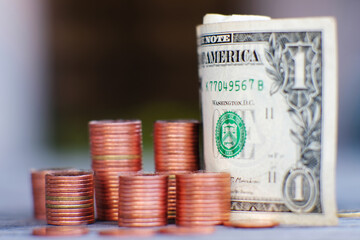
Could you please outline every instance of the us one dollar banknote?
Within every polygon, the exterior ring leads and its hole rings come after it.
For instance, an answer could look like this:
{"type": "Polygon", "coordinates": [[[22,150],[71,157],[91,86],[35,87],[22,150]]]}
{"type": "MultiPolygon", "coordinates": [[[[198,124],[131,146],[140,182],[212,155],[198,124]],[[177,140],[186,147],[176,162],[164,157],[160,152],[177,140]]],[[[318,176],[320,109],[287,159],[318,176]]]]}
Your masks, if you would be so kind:
{"type": "Polygon", "coordinates": [[[330,17],[323,17],[288,19],[271,19],[266,17],[248,16],[205,15],[203,24],[197,27],[198,56],[204,139],[204,160],[206,170],[230,172],[232,185],[231,219],[272,219],[284,224],[311,225],[337,225],[335,190],[335,177],[337,138],[337,45],[335,20],[330,17]]]}

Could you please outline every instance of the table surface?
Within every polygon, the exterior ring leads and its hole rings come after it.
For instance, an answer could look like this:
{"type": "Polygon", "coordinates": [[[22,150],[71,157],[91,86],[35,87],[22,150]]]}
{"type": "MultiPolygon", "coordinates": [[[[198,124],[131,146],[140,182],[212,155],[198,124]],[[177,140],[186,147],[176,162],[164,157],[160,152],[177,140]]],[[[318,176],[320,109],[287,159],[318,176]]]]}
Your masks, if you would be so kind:
{"type": "MultiPolygon", "coordinates": [[[[49,162],[49,158],[55,158],[46,154],[38,158],[38,160],[27,164],[20,155],[21,160],[13,160],[23,164],[21,169],[17,164],[13,162],[0,168],[0,239],[30,239],[36,237],[31,235],[33,227],[46,226],[46,223],[42,221],[37,221],[32,218],[32,206],[29,176],[23,176],[29,173],[30,166],[37,167],[45,166],[50,167],[56,166],[56,164],[44,166],[44,161],[49,162]]],[[[210,235],[196,236],[196,238],[203,239],[219,239],[223,240],[230,239],[265,239],[269,240],[293,239],[344,239],[348,240],[355,239],[360,239],[360,219],[342,218],[337,226],[331,227],[307,227],[279,226],[274,228],[264,229],[238,229],[221,226],[217,226],[215,233],[210,235]]],[[[337,167],[337,205],[340,210],[360,209],[360,158],[360,150],[339,151],[337,167]]],[[[71,237],[71,239],[99,239],[98,231],[110,228],[117,228],[117,222],[96,222],[95,224],[89,225],[90,233],[86,235],[78,237],[71,237]]],[[[81,154],[77,156],[61,156],[69,166],[88,168],[86,161],[75,161],[81,158],[88,158],[87,154],[81,154]]],[[[167,239],[170,235],[156,235],[146,239],[167,239]]],[[[144,169],[151,170],[152,162],[144,162],[144,169]]],[[[195,236],[176,236],[177,239],[184,239],[195,236]]],[[[61,239],[64,237],[58,237],[54,239],[61,239]]],[[[43,237],[40,239],[47,239],[43,237]]]]}

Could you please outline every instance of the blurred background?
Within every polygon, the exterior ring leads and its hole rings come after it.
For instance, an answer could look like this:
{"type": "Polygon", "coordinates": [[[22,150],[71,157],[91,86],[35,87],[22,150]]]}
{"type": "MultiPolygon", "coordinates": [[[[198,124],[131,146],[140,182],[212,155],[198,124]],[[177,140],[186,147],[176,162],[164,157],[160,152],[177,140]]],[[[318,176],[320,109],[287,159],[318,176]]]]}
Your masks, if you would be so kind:
{"type": "Polygon", "coordinates": [[[31,215],[30,169],[63,166],[90,168],[87,125],[88,121],[98,119],[137,118],[143,121],[144,161],[145,169],[152,170],[152,125],[156,119],[200,118],[196,47],[195,26],[202,23],[202,17],[207,13],[268,15],[274,18],[316,16],[335,16],[338,23],[339,77],[339,129],[338,186],[338,208],[360,208],[360,191],[358,187],[359,176],[360,110],[360,48],[359,43],[360,1],[354,0],[339,1],[335,0],[242,0],[206,0],[188,1],[144,0],[140,1],[120,0],[91,1],[87,0],[0,0],[0,153],[0,213],[16,212],[31,215]]]}

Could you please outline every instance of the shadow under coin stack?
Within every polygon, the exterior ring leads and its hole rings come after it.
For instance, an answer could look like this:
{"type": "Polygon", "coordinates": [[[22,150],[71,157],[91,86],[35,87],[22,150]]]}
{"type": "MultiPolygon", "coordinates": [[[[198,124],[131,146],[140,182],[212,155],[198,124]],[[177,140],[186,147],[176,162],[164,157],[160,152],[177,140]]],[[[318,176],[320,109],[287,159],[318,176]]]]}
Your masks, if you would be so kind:
{"type": "Polygon", "coordinates": [[[45,175],[48,174],[52,173],[66,170],[70,170],[70,167],[69,169],[65,168],[55,168],[53,169],[49,169],[31,170],[31,174],[32,188],[33,196],[34,216],[35,218],[41,220],[46,220],[46,213],[45,192],[45,175]]]}
{"type": "Polygon", "coordinates": [[[92,168],[95,174],[95,185],[96,207],[97,216],[98,220],[113,221],[118,221],[118,175],[122,172],[136,172],[142,170],[142,129],[140,120],[104,120],[102,121],[93,121],[89,122],[90,143],[92,163],[92,168]]]}
{"type": "Polygon", "coordinates": [[[77,225],[94,223],[94,212],[93,171],[65,171],[63,172],[59,172],[47,174],[45,177],[46,191],[46,205],[47,223],[53,225],[77,225]]]}
{"type": "Polygon", "coordinates": [[[202,226],[223,224],[229,220],[231,199],[230,186],[230,173],[224,173],[196,172],[198,173],[177,174],[176,178],[177,190],[177,200],[176,207],[177,205],[176,223],[177,225],[188,226],[202,226]]]}
{"type": "Polygon", "coordinates": [[[157,172],[167,173],[169,175],[168,192],[168,219],[174,219],[176,215],[176,174],[181,173],[195,171],[199,169],[199,122],[195,120],[186,120],[164,121],[159,120],[154,123],[154,136],[155,168],[157,172]]]}
{"type": "Polygon", "coordinates": [[[119,176],[119,213],[118,224],[122,227],[148,227],[163,226],[167,224],[167,175],[145,174],[128,174],[119,176]]]}

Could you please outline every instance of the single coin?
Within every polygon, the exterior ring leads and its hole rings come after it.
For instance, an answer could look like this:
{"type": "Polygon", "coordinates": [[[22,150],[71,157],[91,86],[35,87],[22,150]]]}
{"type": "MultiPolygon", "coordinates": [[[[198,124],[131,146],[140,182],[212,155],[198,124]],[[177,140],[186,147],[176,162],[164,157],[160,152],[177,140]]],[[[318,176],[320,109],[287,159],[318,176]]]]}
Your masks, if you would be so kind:
{"type": "Polygon", "coordinates": [[[171,227],[162,228],[158,230],[158,233],[164,234],[177,235],[193,235],[212,234],[215,230],[215,228],[213,227],[187,227],[173,226],[169,226],[171,227]]]}
{"type": "Polygon", "coordinates": [[[80,217],[84,216],[93,215],[94,213],[93,209],[92,211],[86,212],[67,212],[63,213],[59,212],[48,212],[47,215],[53,217],[80,217]]]}
{"type": "Polygon", "coordinates": [[[95,222],[95,220],[94,219],[90,220],[78,221],[54,221],[47,219],[47,224],[53,225],[64,226],[71,226],[78,225],[91,224],[95,222]]]}
{"type": "Polygon", "coordinates": [[[92,205],[91,207],[85,208],[74,208],[60,209],[62,208],[58,209],[52,208],[54,209],[47,208],[46,211],[48,213],[52,213],[50,214],[57,213],[81,213],[85,214],[90,212],[94,212],[94,208],[92,205]]]}
{"type": "Polygon", "coordinates": [[[55,188],[47,187],[46,189],[46,193],[70,193],[75,192],[73,193],[82,192],[93,192],[92,187],[84,188],[78,187],[80,188],[55,188]]]}
{"type": "Polygon", "coordinates": [[[94,220],[94,215],[92,214],[93,215],[85,216],[79,216],[75,217],[71,216],[63,217],[59,217],[55,216],[47,215],[47,220],[54,221],[87,221],[94,220]]]}
{"type": "Polygon", "coordinates": [[[209,226],[216,225],[220,225],[224,222],[222,220],[218,220],[200,221],[195,220],[193,221],[185,221],[176,219],[176,224],[182,226],[191,226],[189,227],[196,226],[209,226]]]}
{"type": "Polygon", "coordinates": [[[157,232],[153,229],[107,229],[109,230],[105,230],[99,231],[99,235],[106,236],[122,236],[127,237],[125,236],[143,237],[148,236],[152,236],[157,232]]]}
{"type": "Polygon", "coordinates": [[[94,199],[88,199],[86,200],[55,200],[46,200],[46,204],[51,205],[75,205],[90,204],[94,203],[94,199]]]}
{"type": "Polygon", "coordinates": [[[78,236],[87,234],[89,231],[90,230],[86,227],[79,227],[60,226],[58,227],[44,227],[34,228],[32,234],[36,236],[78,236]]]}
{"type": "Polygon", "coordinates": [[[124,217],[119,215],[119,219],[121,219],[122,223],[156,223],[163,222],[167,220],[167,216],[165,215],[164,215],[160,217],[154,218],[148,217],[140,218],[124,217]]]}
{"type": "Polygon", "coordinates": [[[44,193],[45,198],[46,196],[51,198],[52,197],[82,197],[87,196],[85,197],[92,196],[93,196],[93,191],[92,189],[87,192],[71,192],[66,193],[56,192],[54,193],[50,192],[44,193]]]}
{"type": "Polygon", "coordinates": [[[80,204],[72,205],[68,204],[70,205],[65,204],[67,205],[50,204],[46,204],[46,207],[52,209],[77,209],[88,208],[93,207],[93,203],[89,203],[91,204],[80,204]]]}
{"type": "Polygon", "coordinates": [[[119,220],[118,224],[120,225],[118,226],[129,227],[156,227],[163,226],[167,224],[167,217],[166,220],[161,222],[151,222],[145,223],[147,222],[143,223],[124,223],[119,220]]]}
{"type": "Polygon", "coordinates": [[[56,197],[58,196],[46,196],[46,200],[59,201],[75,201],[86,200],[93,199],[93,198],[92,194],[91,196],[86,196],[87,195],[83,196],[72,196],[66,197],[62,196],[56,197]]]}
{"type": "Polygon", "coordinates": [[[224,226],[240,228],[271,228],[279,225],[279,222],[275,221],[276,220],[264,219],[251,219],[245,220],[235,220],[222,223],[224,224],[224,226]]]}
{"type": "Polygon", "coordinates": [[[118,161],[125,160],[137,160],[141,159],[141,155],[131,155],[128,154],[124,155],[105,155],[101,156],[101,155],[96,156],[92,156],[92,160],[94,161],[95,160],[103,161],[110,160],[114,160],[118,161]]]}

